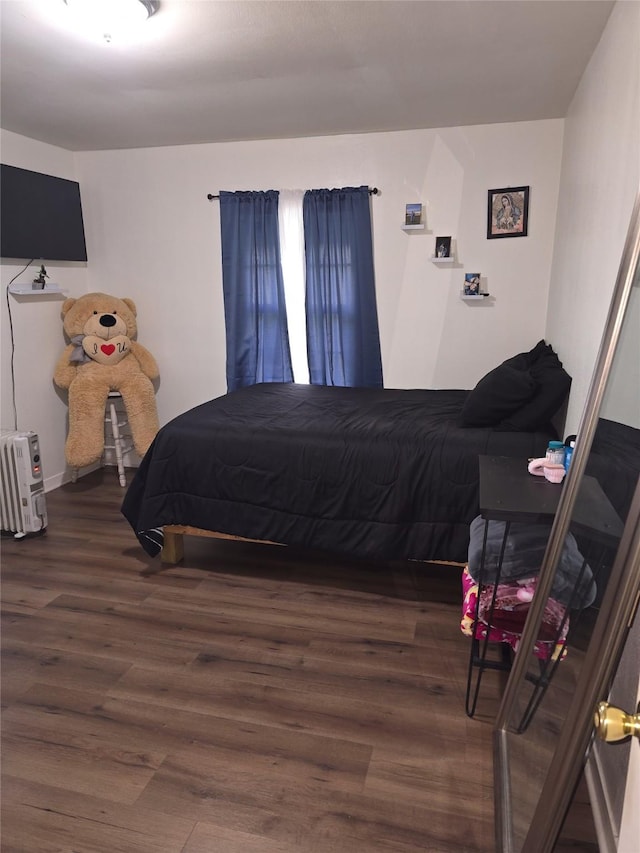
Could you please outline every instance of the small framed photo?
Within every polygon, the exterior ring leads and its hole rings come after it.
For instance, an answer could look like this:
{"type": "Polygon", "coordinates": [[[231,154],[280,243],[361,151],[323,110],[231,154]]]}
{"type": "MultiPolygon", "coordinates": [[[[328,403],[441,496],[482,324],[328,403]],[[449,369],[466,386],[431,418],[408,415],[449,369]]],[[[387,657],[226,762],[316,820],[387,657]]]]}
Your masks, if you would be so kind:
{"type": "Polygon", "coordinates": [[[487,239],[510,237],[520,237],[527,236],[528,226],[529,186],[523,186],[488,190],[488,214],[487,239]]]}
{"type": "Polygon", "coordinates": [[[405,225],[420,225],[422,218],[422,203],[412,203],[406,204],[405,221],[405,225]]]}
{"type": "Polygon", "coordinates": [[[443,236],[439,237],[436,237],[435,252],[435,258],[449,258],[451,255],[451,236],[443,236]]]}
{"type": "Polygon", "coordinates": [[[465,273],[464,288],[464,295],[473,296],[480,294],[480,285],[481,277],[480,273],[465,273]]]}

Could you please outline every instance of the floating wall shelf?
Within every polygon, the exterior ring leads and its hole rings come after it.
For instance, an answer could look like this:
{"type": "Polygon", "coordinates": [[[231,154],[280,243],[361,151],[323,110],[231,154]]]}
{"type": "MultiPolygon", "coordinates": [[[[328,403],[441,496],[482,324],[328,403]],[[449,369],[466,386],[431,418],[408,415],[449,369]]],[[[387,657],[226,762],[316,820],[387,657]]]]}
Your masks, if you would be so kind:
{"type": "Polygon", "coordinates": [[[442,264],[446,265],[455,262],[455,258],[453,256],[445,257],[444,258],[435,256],[431,256],[430,261],[435,264],[442,264]]]}
{"type": "Polygon", "coordinates": [[[463,291],[460,295],[460,298],[465,301],[478,301],[490,296],[490,293],[482,293],[471,295],[473,294],[466,294],[465,295],[463,291]]]}
{"type": "Polygon", "coordinates": [[[15,282],[9,285],[9,292],[15,295],[35,297],[39,297],[47,295],[63,295],[67,291],[63,291],[57,284],[48,283],[42,288],[34,288],[31,282],[23,283],[15,282]]]}
{"type": "Polygon", "coordinates": [[[412,231],[425,230],[425,224],[404,224],[400,227],[405,231],[412,231]]]}

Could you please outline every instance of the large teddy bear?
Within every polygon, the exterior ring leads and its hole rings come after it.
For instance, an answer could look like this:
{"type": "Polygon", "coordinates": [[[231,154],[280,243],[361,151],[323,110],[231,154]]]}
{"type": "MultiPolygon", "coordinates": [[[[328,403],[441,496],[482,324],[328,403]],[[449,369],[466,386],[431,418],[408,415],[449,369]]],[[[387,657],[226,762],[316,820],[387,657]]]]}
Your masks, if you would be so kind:
{"type": "Polygon", "coordinates": [[[118,391],[122,395],[135,448],[140,457],[145,454],[159,428],[153,381],[159,376],[157,364],[152,355],[134,339],[137,335],[136,308],[132,300],[97,292],[65,300],[62,307],[64,330],[70,341],[57,363],[53,380],[59,388],[68,389],[69,429],[65,450],[66,462],[73,468],[85,467],[99,460],[104,450],[104,429],[105,407],[109,392],[118,391]]]}

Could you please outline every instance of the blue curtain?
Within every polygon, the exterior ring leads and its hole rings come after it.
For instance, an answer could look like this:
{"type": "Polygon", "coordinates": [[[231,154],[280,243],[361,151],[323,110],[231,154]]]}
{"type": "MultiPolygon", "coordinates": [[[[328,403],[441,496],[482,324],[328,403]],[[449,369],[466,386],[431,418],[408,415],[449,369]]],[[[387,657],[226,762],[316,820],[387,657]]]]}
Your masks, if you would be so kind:
{"type": "Polygon", "coordinates": [[[358,387],[382,387],[383,383],[375,289],[369,196],[367,187],[313,190],[305,193],[303,207],[306,265],[306,302],[309,367],[311,384],[358,387]]]}
{"type": "Polygon", "coordinates": [[[278,191],[264,192],[220,192],[223,283],[226,328],[227,378],[228,391],[261,382],[292,382],[293,378],[289,347],[278,229],[278,191]]]}

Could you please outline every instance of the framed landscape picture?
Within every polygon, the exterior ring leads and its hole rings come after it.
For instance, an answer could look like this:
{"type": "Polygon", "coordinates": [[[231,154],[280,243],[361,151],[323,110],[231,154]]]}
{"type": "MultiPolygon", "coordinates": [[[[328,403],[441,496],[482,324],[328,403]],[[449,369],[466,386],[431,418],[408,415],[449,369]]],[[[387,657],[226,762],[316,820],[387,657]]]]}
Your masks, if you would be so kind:
{"type": "Polygon", "coordinates": [[[529,186],[494,189],[488,191],[488,214],[487,235],[488,239],[508,237],[520,237],[527,236],[528,226],[529,186]]]}
{"type": "Polygon", "coordinates": [[[420,225],[422,217],[422,203],[406,203],[405,222],[406,225],[420,225]]]}

